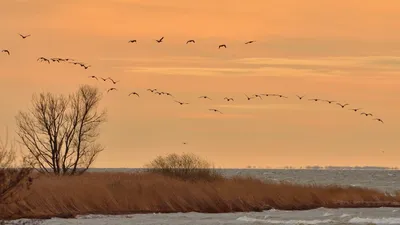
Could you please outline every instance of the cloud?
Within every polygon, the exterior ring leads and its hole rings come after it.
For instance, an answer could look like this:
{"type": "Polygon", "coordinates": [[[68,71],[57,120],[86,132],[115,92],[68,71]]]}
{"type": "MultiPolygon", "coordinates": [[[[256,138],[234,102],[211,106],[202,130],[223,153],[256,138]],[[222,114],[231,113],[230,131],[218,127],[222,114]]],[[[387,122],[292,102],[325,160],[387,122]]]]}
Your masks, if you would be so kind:
{"type": "Polygon", "coordinates": [[[181,118],[201,119],[216,119],[220,120],[225,119],[239,119],[244,118],[242,119],[254,118],[255,116],[256,115],[246,114],[237,114],[227,113],[221,114],[217,113],[213,113],[209,112],[211,113],[191,113],[180,115],[181,118]]]}
{"type": "Polygon", "coordinates": [[[372,56],[368,57],[322,57],[305,59],[287,58],[245,58],[234,60],[241,64],[264,68],[266,67],[273,68],[288,68],[292,69],[303,70],[326,71],[326,72],[333,71],[372,71],[370,70],[379,71],[391,71],[400,69],[400,57],[392,56],[372,56]]]}
{"type": "Polygon", "coordinates": [[[245,104],[239,105],[218,105],[215,107],[222,108],[227,108],[246,109],[284,109],[299,110],[303,110],[308,109],[303,106],[295,104],[270,104],[266,103],[268,104],[258,105],[243,105],[245,104]]]}

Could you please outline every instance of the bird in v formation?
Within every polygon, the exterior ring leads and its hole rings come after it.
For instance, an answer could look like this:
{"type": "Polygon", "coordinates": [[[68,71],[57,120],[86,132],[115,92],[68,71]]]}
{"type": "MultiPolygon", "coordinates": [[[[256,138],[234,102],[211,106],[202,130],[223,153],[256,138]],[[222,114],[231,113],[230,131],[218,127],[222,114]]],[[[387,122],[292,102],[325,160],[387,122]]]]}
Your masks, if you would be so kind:
{"type": "MultiPolygon", "coordinates": [[[[66,62],[70,63],[74,65],[78,65],[86,70],[92,66],[81,62],[77,62],[73,59],[69,58],[51,58],[41,57],[36,60],[42,62],[47,62],[49,65],[51,62],[55,62],[59,63],[62,62],[66,62]]],[[[279,94],[254,94],[250,96],[245,94],[247,101],[251,100],[255,98],[264,99],[260,96],[272,97],[273,96],[281,98],[287,98],[289,97],[279,94]]],[[[330,104],[334,102],[343,109],[350,104],[346,103],[344,104],[331,100],[324,100],[317,98],[313,98],[309,101],[316,101],[314,102],[322,101],[327,102],[330,104]]],[[[165,95],[173,97],[172,93],[160,91],[156,89],[146,89],[155,94],[161,95],[165,95]]],[[[120,82],[115,80],[110,77],[104,78],[100,77],[105,83],[107,80],[111,81],[114,85],[120,82]]],[[[18,35],[23,39],[31,37],[31,34],[24,35],[19,33],[18,35]]],[[[119,90],[112,86],[111,88],[107,89],[107,93],[119,90]]],[[[227,44],[219,44],[217,49],[227,48],[227,44]]],[[[3,49],[1,52],[11,56],[9,49],[3,49]]],[[[373,116],[373,113],[361,112],[360,115],[369,116],[373,116]]],[[[163,35],[160,39],[156,39],[156,43],[161,43],[165,40],[163,35]]],[[[194,39],[186,40],[186,44],[192,43],[195,44],[196,42],[194,39]]],[[[129,96],[134,95],[140,97],[139,93],[135,92],[132,92],[127,95],[129,96]]],[[[181,105],[185,105],[190,103],[173,100],[181,105]]],[[[217,112],[223,114],[220,110],[212,108],[214,109],[209,109],[209,111],[217,112]]],[[[199,97],[205,99],[212,100],[209,96],[204,95],[199,97]]],[[[234,98],[225,97],[224,100],[228,101],[234,101],[234,98]]],[[[137,43],[137,39],[132,39],[127,42],[130,43],[137,43]]],[[[247,45],[257,41],[251,40],[243,43],[247,45]]],[[[92,75],[88,77],[99,81],[97,76],[92,75]]],[[[349,110],[356,112],[363,108],[354,108],[349,110]]],[[[384,123],[382,119],[378,118],[372,118],[379,122],[384,123]]],[[[305,96],[296,95],[299,100],[302,100],[305,96]]]]}

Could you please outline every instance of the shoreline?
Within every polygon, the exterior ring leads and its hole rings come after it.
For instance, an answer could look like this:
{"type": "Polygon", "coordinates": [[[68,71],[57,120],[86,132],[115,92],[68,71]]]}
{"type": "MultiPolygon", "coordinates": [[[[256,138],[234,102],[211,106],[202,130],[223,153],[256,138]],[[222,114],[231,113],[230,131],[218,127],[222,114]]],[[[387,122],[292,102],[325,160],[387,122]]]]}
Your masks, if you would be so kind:
{"type": "Polygon", "coordinates": [[[186,211],[148,211],[144,210],[132,211],[126,211],[102,213],[98,212],[88,212],[84,214],[56,214],[36,216],[20,217],[14,217],[4,218],[0,219],[6,221],[11,221],[20,219],[41,220],[47,220],[55,218],[68,219],[75,219],[79,216],[95,215],[108,216],[122,216],[126,215],[147,214],[162,214],[185,213],[196,213],[211,214],[234,213],[241,213],[259,212],[271,210],[276,210],[299,211],[304,211],[316,209],[321,208],[333,209],[350,208],[356,209],[357,208],[361,209],[364,208],[379,208],[383,207],[394,208],[400,208],[400,203],[394,202],[381,202],[383,203],[375,202],[369,202],[371,203],[364,202],[359,203],[345,203],[344,205],[340,203],[335,206],[307,206],[303,208],[290,208],[278,209],[280,208],[267,207],[263,209],[256,209],[248,211],[234,211],[220,212],[186,211]]]}
{"type": "Polygon", "coordinates": [[[372,208],[387,207],[400,208],[400,192],[393,196],[377,190],[358,187],[351,187],[311,185],[305,185],[280,182],[271,183],[247,177],[224,178],[214,181],[184,181],[179,179],[152,173],[103,173],[96,172],[70,177],[60,177],[48,175],[40,175],[34,182],[30,190],[26,190],[21,193],[22,200],[17,203],[5,206],[0,206],[0,220],[67,218],[73,218],[90,214],[103,215],[118,215],[164,213],[187,213],[191,212],[208,213],[259,212],[272,209],[281,210],[309,210],[319,208],[372,208]]]}

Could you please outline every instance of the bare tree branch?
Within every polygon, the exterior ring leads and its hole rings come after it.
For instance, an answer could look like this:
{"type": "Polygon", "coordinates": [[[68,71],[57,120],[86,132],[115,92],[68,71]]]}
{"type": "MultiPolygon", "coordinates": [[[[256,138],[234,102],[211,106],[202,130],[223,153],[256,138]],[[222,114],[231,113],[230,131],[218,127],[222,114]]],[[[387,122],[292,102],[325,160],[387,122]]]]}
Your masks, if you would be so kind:
{"type": "Polygon", "coordinates": [[[94,161],[96,157],[104,148],[95,142],[100,132],[98,132],[100,125],[106,121],[106,111],[97,112],[101,96],[97,88],[86,85],[80,87],[77,92],[66,97],[61,95],[58,96],[50,93],[42,93],[38,96],[33,95],[32,104],[32,108],[27,112],[20,112],[16,117],[17,125],[18,129],[17,133],[21,140],[21,143],[26,147],[31,165],[36,165],[43,172],[50,172],[60,175],[69,175],[78,174],[78,171],[86,171],[94,161]]]}

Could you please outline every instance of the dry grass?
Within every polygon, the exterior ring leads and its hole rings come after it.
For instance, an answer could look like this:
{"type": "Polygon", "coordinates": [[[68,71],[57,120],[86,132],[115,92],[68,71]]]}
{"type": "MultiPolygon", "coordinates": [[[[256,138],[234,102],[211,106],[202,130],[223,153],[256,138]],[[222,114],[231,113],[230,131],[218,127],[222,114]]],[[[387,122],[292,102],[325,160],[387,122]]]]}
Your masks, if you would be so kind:
{"type": "Polygon", "coordinates": [[[157,212],[188,212],[192,211],[208,213],[243,211],[258,211],[273,208],[290,210],[297,210],[321,207],[365,207],[400,206],[400,193],[395,197],[388,196],[378,191],[353,187],[344,187],[329,186],[325,187],[296,185],[285,183],[266,183],[255,179],[245,178],[220,179],[212,181],[186,181],[173,177],[151,173],[87,173],[80,176],[57,177],[49,175],[40,175],[35,181],[29,190],[24,190],[28,196],[24,201],[0,208],[0,214],[4,219],[27,218],[70,217],[79,214],[113,214],[157,212]]]}

